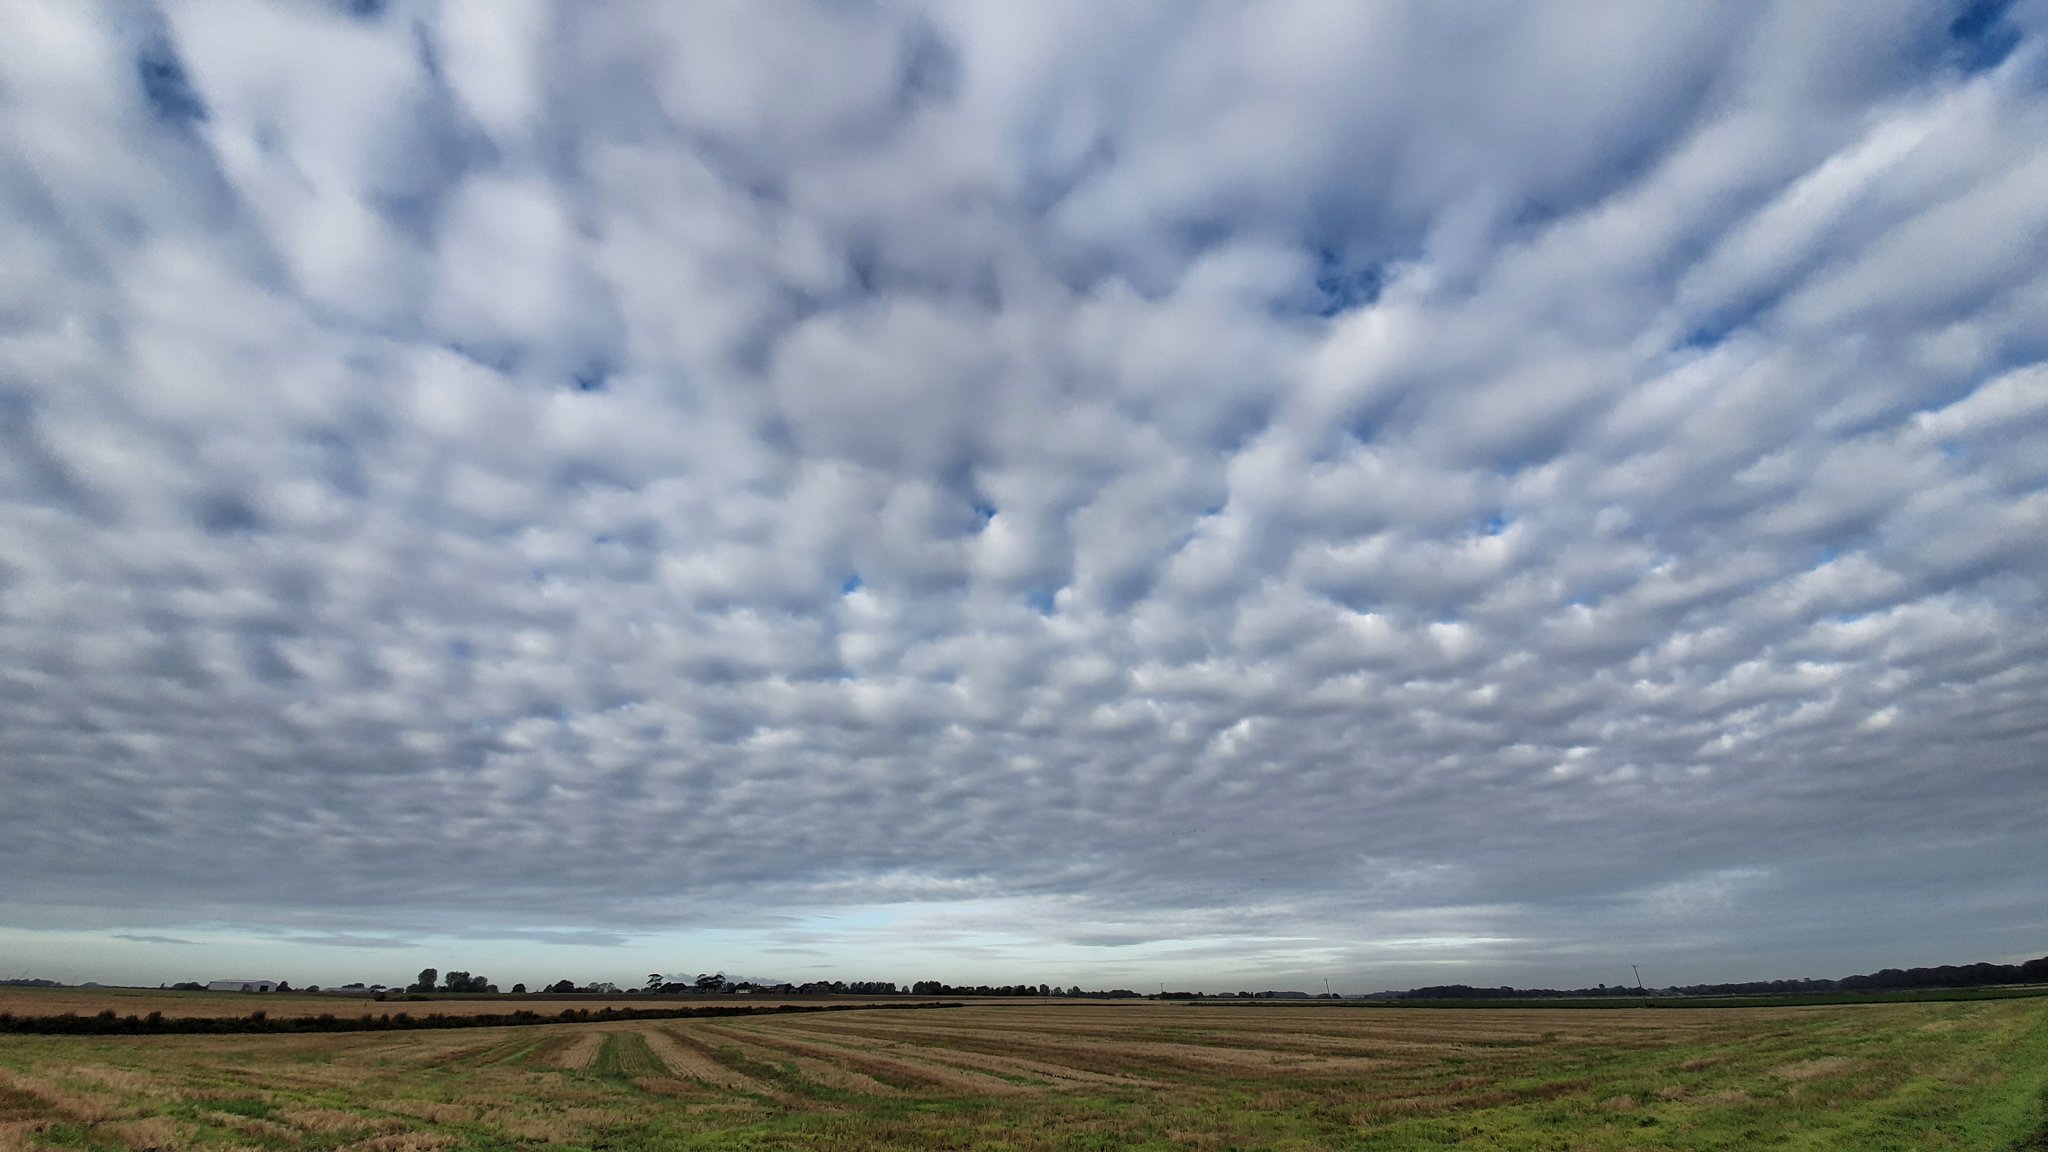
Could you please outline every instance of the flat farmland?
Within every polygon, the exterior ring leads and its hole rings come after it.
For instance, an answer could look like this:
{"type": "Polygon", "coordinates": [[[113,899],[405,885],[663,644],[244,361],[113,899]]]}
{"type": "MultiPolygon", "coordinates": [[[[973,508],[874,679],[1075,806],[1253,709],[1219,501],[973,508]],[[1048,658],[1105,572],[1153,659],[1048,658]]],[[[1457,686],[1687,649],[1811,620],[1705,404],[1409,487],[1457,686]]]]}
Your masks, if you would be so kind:
{"type": "Polygon", "coordinates": [[[1176,1004],[985,1004],[916,1012],[860,1011],[753,1018],[586,1023],[399,1033],[93,1037],[0,1036],[0,1148],[357,1150],[376,1152],[542,1147],[601,1150],[718,1149],[1498,1148],[1503,1149],[2018,1149],[2038,1146],[2048,1079],[2048,999],[1793,1008],[1445,1010],[1328,1006],[1193,1007],[1176,1004]]]}

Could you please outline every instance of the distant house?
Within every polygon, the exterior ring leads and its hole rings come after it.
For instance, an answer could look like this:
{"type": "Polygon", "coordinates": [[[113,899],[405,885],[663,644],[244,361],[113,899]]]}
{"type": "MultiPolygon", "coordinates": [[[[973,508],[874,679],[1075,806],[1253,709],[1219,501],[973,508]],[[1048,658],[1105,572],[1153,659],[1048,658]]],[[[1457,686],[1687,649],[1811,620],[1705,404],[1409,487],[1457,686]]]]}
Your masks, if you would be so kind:
{"type": "Polygon", "coordinates": [[[240,992],[259,992],[266,993],[275,991],[277,982],[269,980],[245,979],[211,980],[207,986],[207,991],[240,992]]]}

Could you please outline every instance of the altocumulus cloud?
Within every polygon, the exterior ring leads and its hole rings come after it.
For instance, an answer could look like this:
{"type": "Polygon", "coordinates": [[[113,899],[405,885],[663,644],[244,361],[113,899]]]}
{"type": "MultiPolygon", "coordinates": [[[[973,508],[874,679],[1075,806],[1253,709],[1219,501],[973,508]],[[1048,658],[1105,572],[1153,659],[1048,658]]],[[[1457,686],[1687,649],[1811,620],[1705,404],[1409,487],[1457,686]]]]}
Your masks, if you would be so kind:
{"type": "Polygon", "coordinates": [[[597,939],[716,927],[853,970],[878,950],[1023,963],[1137,953],[1191,979],[1444,965],[1485,978],[1589,978],[1623,946],[1676,980],[2012,957],[2042,952],[2048,765],[2048,12],[2040,3],[1436,4],[1027,4],[69,3],[12,4],[0,70],[0,912],[15,929],[82,927],[166,940],[180,924],[256,924],[361,944],[458,922],[473,939],[597,939]],[[849,908],[889,912],[825,931],[813,917],[849,908]]]}

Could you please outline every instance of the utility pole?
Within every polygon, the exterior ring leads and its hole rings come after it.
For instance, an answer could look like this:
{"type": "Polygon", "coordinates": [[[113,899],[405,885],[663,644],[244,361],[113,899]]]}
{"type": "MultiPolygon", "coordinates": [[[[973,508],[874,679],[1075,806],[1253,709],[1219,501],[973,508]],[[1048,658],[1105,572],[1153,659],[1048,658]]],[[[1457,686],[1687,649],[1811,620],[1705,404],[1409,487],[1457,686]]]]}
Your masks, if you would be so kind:
{"type": "Polygon", "coordinates": [[[1638,966],[1634,964],[1631,964],[1632,971],[1635,975],[1639,992],[1645,991],[1643,987],[1638,966]]]}
{"type": "Polygon", "coordinates": [[[1326,998],[1334,998],[1334,995],[1331,989],[1329,978],[1325,977],[1326,991],[1326,998]]]}

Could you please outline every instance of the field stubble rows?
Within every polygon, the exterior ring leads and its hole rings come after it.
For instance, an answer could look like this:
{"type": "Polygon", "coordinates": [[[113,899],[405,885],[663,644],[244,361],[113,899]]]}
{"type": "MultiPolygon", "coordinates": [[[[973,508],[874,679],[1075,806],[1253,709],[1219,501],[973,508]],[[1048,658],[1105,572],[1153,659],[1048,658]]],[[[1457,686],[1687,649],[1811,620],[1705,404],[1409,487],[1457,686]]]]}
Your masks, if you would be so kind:
{"type": "Polygon", "coordinates": [[[1449,1143],[1498,1148],[2014,1148],[2039,1129],[2048,1073],[2048,1003],[2039,1000],[1789,1009],[1588,1011],[1194,1007],[1169,1004],[987,1005],[909,1014],[889,1012],[599,1023],[421,1033],[290,1036],[0,1037],[0,1151],[45,1147],[134,1150],[215,1147],[393,1152],[551,1145],[566,1148],[1397,1148],[1449,1143]]]}

